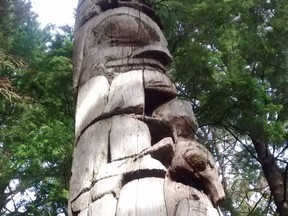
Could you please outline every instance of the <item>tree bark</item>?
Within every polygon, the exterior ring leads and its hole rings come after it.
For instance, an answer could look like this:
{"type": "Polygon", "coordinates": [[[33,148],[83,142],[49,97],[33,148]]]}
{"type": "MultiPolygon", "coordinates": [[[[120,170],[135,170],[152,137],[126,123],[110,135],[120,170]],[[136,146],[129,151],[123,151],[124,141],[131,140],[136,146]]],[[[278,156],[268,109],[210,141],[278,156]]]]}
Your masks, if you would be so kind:
{"type": "Polygon", "coordinates": [[[76,19],[75,36],[74,67],[74,89],[77,100],[76,109],[75,143],[70,183],[69,204],[69,215],[105,215],[109,216],[142,215],[172,216],[179,215],[187,215],[214,216],[220,214],[215,207],[224,197],[224,191],[219,179],[215,162],[210,152],[195,139],[195,134],[197,130],[197,123],[190,103],[182,101],[176,98],[176,87],[167,74],[167,66],[172,59],[167,47],[167,42],[160,29],[161,24],[160,20],[152,8],[143,1],[139,0],[124,1],[116,0],[79,0],[76,19]]]}
{"type": "Polygon", "coordinates": [[[262,167],[263,172],[265,177],[267,181],[273,197],[274,197],[274,201],[280,216],[287,216],[288,214],[288,202],[287,197],[288,193],[287,184],[287,176],[285,179],[285,170],[281,170],[278,166],[276,162],[276,157],[275,159],[268,148],[268,145],[264,142],[266,141],[260,140],[252,139],[255,149],[257,153],[258,159],[262,167]]]}

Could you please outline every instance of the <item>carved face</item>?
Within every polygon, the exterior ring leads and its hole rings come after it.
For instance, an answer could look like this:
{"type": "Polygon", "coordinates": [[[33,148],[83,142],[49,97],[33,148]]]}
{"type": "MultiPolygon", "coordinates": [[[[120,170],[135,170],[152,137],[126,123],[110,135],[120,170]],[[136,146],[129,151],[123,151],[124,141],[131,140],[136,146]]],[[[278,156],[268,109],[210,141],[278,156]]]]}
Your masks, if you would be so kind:
{"type": "Polygon", "coordinates": [[[165,71],[165,66],[170,62],[172,58],[167,48],[167,42],[157,24],[145,14],[132,8],[122,7],[104,12],[90,20],[87,24],[92,27],[87,28],[88,34],[86,35],[83,52],[83,61],[81,71],[82,80],[80,82],[85,83],[89,77],[101,74],[105,74],[105,70],[109,68],[114,70],[112,72],[121,72],[124,67],[127,72],[127,69],[137,69],[145,67],[156,67],[165,71]]]}
{"type": "Polygon", "coordinates": [[[193,175],[191,181],[197,181],[198,187],[203,188],[205,193],[211,196],[213,203],[216,204],[224,198],[225,194],[221,183],[219,177],[215,162],[212,155],[205,147],[194,140],[182,140],[176,143],[176,148],[175,157],[173,158],[171,168],[173,172],[177,175],[177,170],[182,170],[180,171],[186,170],[193,175]]]}
{"type": "Polygon", "coordinates": [[[202,146],[201,147],[200,149],[198,145],[196,152],[194,149],[192,149],[187,151],[183,156],[187,162],[193,170],[193,172],[198,179],[202,182],[203,182],[203,187],[205,191],[206,192],[210,195],[213,202],[215,204],[222,200],[225,196],[222,185],[219,178],[218,172],[216,168],[215,161],[214,161],[212,156],[209,151],[202,146]]]}

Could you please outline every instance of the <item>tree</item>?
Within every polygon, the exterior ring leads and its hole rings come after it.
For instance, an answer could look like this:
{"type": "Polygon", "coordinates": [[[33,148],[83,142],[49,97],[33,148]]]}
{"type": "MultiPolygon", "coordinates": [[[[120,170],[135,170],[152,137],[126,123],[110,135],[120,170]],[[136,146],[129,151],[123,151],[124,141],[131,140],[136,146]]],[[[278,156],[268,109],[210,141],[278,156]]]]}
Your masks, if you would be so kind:
{"type": "Polygon", "coordinates": [[[54,215],[67,211],[68,184],[70,173],[73,132],[73,123],[72,82],[72,66],[71,62],[73,45],[71,31],[68,27],[61,28],[66,34],[52,34],[51,27],[41,30],[36,20],[36,15],[31,12],[29,2],[18,0],[20,1],[1,1],[0,26],[0,95],[1,99],[0,120],[0,159],[1,163],[0,176],[0,215],[43,215],[49,213],[54,215]]]}
{"type": "MultiPolygon", "coordinates": [[[[161,2],[158,7],[167,21],[166,33],[174,59],[172,72],[180,88],[182,97],[189,99],[193,103],[195,114],[198,120],[200,128],[209,126],[228,133],[241,144],[238,154],[244,150],[247,160],[250,160],[256,170],[261,166],[263,176],[267,182],[277,210],[280,215],[287,215],[287,108],[287,42],[286,38],[287,32],[287,1],[195,1],[169,1],[161,2]]],[[[260,214],[266,214],[270,207],[269,194],[264,193],[269,207],[263,206],[260,214]]],[[[257,179],[256,174],[253,181],[257,179]]]]}
{"type": "Polygon", "coordinates": [[[13,212],[18,211],[23,212],[23,206],[26,213],[32,213],[35,215],[49,212],[53,214],[60,211],[65,211],[66,207],[68,192],[68,184],[70,173],[71,156],[73,132],[73,115],[72,90],[71,85],[72,81],[71,74],[72,68],[71,64],[72,42],[70,41],[63,42],[62,47],[56,48],[45,54],[39,63],[37,70],[33,72],[31,68],[23,73],[17,84],[22,87],[18,91],[21,96],[25,94],[24,100],[18,103],[14,102],[11,106],[15,107],[19,107],[19,113],[9,114],[9,118],[2,127],[1,133],[3,148],[8,162],[9,169],[6,169],[6,174],[11,174],[7,178],[7,183],[3,185],[3,195],[6,197],[3,206],[19,193],[26,195],[28,189],[32,195],[31,201],[23,200],[24,203],[18,203],[19,209],[15,208],[13,212]],[[13,179],[17,179],[17,187],[8,191],[7,187],[13,179]],[[65,57],[66,53],[71,56],[65,57]]]}
{"type": "Polygon", "coordinates": [[[88,0],[79,4],[76,21],[74,59],[74,89],[77,97],[75,131],[75,140],[69,196],[69,205],[70,215],[212,215],[219,215],[215,207],[224,199],[224,193],[212,154],[194,138],[197,130],[197,123],[190,103],[176,99],[177,92],[174,84],[166,73],[168,64],[171,60],[171,56],[167,48],[167,43],[159,27],[161,23],[154,11],[146,1],[96,1],[96,5],[88,0]]]}
{"type": "MultiPolygon", "coordinates": [[[[153,112],[156,107],[169,101],[176,96],[191,102],[199,125],[197,137],[213,154],[219,164],[226,198],[221,210],[226,215],[272,215],[285,214],[287,182],[287,1],[221,1],[162,0],[149,2],[148,7],[143,6],[136,8],[156,21],[159,26],[164,26],[164,33],[168,41],[168,47],[174,58],[170,72],[163,68],[171,57],[165,46],[154,43],[158,33],[151,33],[155,38],[140,37],[135,41],[123,37],[105,43],[117,46],[123,43],[134,48],[129,70],[143,70],[142,62],[138,59],[145,59],[145,70],[170,73],[176,81],[177,93],[167,76],[145,80],[154,80],[145,86],[144,113],[139,105],[139,112],[131,124],[147,125],[152,137],[153,148],[142,152],[131,161],[138,164],[149,159],[159,171],[156,180],[165,172],[156,161],[160,161],[166,166],[172,161],[171,157],[163,158],[158,155],[171,155],[175,140],[165,139],[159,143],[163,137],[157,128],[165,128],[165,136],[172,137],[171,126],[153,118],[159,118],[160,112],[153,112]],[[273,179],[278,174],[280,188],[273,187],[273,179]],[[162,24],[149,8],[150,6],[160,14],[162,24]],[[142,46],[148,48],[142,50],[136,47],[140,39],[142,46]],[[148,42],[153,41],[153,47],[146,46],[148,42]],[[164,80],[166,84],[157,87],[164,80]]],[[[73,38],[71,33],[73,29],[64,26],[61,34],[54,34],[49,31],[55,29],[52,25],[41,31],[28,2],[23,0],[0,0],[0,170],[0,215],[40,215],[66,213],[67,194],[72,150],[73,130],[73,111],[71,90],[72,58],[73,38]]],[[[117,62],[118,48],[112,49],[113,57],[108,57],[109,65],[101,64],[89,65],[101,74],[105,73],[108,77],[109,86],[116,84],[112,71],[125,74],[127,69],[122,60],[117,62]]],[[[113,114],[97,119],[87,126],[96,125],[96,121],[103,122],[102,126],[96,127],[105,138],[105,128],[110,123],[104,123],[104,118],[118,119],[114,117],[123,111],[114,107],[113,114]]],[[[137,177],[156,182],[146,173],[158,173],[140,168],[137,177]]],[[[124,26],[112,24],[108,29],[108,36],[115,36],[113,29],[124,26]]],[[[107,159],[110,165],[114,152],[109,148],[104,151],[109,153],[107,159]]],[[[133,173],[122,178],[125,185],[137,173],[133,173]]],[[[94,189],[102,182],[93,178],[92,185],[94,189]]],[[[125,115],[135,110],[132,105],[125,109],[125,115]]],[[[116,133],[114,141],[119,143],[121,133],[116,133]]],[[[113,200],[113,196],[104,195],[103,200],[113,200]]],[[[93,195],[93,201],[99,201],[100,194],[93,195]]],[[[89,79],[82,76],[80,86],[89,79]]],[[[105,7],[105,1],[98,1],[101,8],[105,7]]],[[[117,178],[110,177],[111,184],[117,182],[117,178]]],[[[120,5],[128,5],[129,1],[120,1],[120,5]]],[[[174,169],[170,169],[169,173],[177,177],[174,169]]],[[[120,132],[128,124],[121,123],[120,132]]],[[[83,165],[87,162],[89,157],[83,157],[83,165]]],[[[75,36],[85,38],[80,31],[75,36]]],[[[86,129],[81,136],[89,136],[86,129]]],[[[81,92],[77,87],[74,82],[75,92],[81,92]]],[[[124,82],[124,87],[128,86],[132,82],[124,82]]],[[[92,169],[100,173],[99,166],[92,169]]],[[[103,90],[100,84],[95,91],[103,90]]],[[[184,178],[175,180],[187,183],[184,178]]],[[[124,163],[125,169],[132,163],[124,163]]],[[[194,195],[200,196],[197,191],[193,191],[194,195]]],[[[112,3],[107,9],[117,5],[112,3]]],[[[151,76],[147,71],[145,78],[151,76]]],[[[121,94],[119,89],[114,95],[121,94]]],[[[127,122],[118,118],[119,122],[127,122]]],[[[95,37],[100,36],[94,31],[95,37]]],[[[142,194],[151,190],[146,189],[142,194]]]]}

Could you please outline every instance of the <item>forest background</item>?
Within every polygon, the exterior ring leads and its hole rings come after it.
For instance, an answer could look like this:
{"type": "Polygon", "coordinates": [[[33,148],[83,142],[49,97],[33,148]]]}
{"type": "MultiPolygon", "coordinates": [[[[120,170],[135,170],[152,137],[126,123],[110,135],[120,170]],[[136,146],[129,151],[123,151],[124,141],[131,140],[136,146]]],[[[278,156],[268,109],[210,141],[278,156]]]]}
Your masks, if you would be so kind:
{"type": "MultiPolygon", "coordinates": [[[[218,0],[159,0],[153,2],[153,6],[163,21],[164,32],[174,59],[169,72],[177,83],[179,97],[191,102],[199,124],[198,138],[214,155],[219,165],[219,170],[227,197],[221,208],[224,215],[242,216],[285,215],[288,211],[287,191],[288,165],[288,0],[218,0]]],[[[68,191],[74,138],[74,107],[72,81],[73,27],[48,25],[43,30],[37,20],[37,16],[31,9],[31,2],[23,0],[0,0],[0,162],[0,215],[66,215],[68,191]]]]}

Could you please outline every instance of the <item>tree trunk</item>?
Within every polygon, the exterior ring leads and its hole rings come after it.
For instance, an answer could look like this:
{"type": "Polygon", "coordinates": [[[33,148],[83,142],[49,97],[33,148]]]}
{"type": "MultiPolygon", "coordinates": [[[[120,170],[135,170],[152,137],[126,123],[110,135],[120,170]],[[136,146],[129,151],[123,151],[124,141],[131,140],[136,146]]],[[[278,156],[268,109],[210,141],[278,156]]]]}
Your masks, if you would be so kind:
{"type": "Polygon", "coordinates": [[[73,156],[72,173],[70,183],[69,206],[69,215],[97,215],[118,216],[131,215],[144,216],[148,215],[167,216],[181,215],[214,216],[220,214],[215,207],[224,197],[223,189],[219,179],[214,159],[208,150],[195,140],[197,125],[190,103],[176,99],[176,87],[166,73],[166,68],[172,58],[167,48],[167,43],[159,27],[161,23],[154,11],[144,1],[138,0],[122,1],[118,0],[79,0],[76,20],[75,37],[74,70],[74,89],[77,97],[75,134],[76,138],[73,156]]]}
{"type": "Polygon", "coordinates": [[[287,182],[285,182],[286,177],[285,176],[285,171],[281,170],[278,166],[276,162],[276,158],[273,156],[268,148],[268,146],[265,142],[265,141],[258,139],[259,140],[253,139],[252,139],[254,147],[255,147],[257,153],[258,159],[262,167],[263,172],[265,177],[267,181],[272,194],[280,216],[287,216],[288,214],[288,205],[287,194],[288,196],[287,182]]]}

